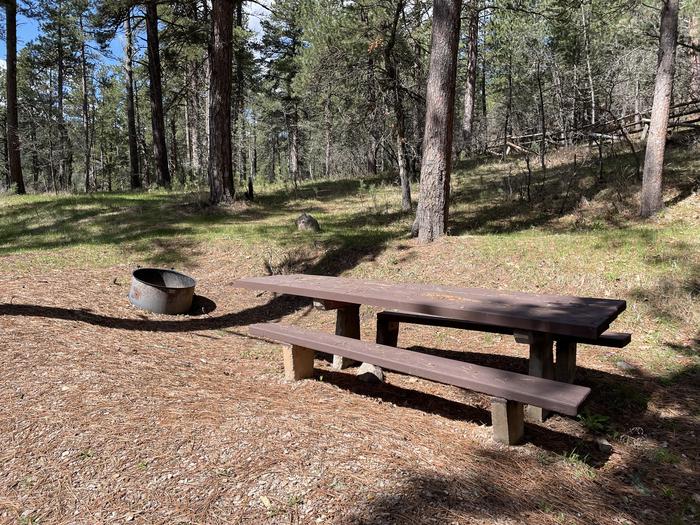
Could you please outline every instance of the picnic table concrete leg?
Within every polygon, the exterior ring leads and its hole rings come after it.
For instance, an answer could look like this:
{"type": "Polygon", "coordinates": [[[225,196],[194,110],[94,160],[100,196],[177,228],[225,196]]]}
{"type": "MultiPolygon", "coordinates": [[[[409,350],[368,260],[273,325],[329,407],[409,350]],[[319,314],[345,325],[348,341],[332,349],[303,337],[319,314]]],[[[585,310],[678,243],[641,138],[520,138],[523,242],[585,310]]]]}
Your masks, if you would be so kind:
{"type": "Polygon", "coordinates": [[[556,343],[555,377],[557,381],[569,383],[573,383],[576,371],[576,363],[577,343],[575,342],[558,340],[556,343]]]}
{"type": "Polygon", "coordinates": [[[379,318],[377,320],[377,324],[376,343],[396,347],[398,342],[399,322],[393,321],[389,321],[379,318]]]}
{"type": "Polygon", "coordinates": [[[491,412],[493,432],[493,437],[495,441],[508,445],[516,445],[522,440],[524,433],[524,404],[496,397],[491,397],[491,412]]]}
{"type": "MultiPolygon", "coordinates": [[[[336,310],[336,327],[335,334],[356,339],[360,339],[360,332],[359,305],[332,301],[318,300],[314,300],[314,307],[321,310],[336,310]]],[[[358,363],[356,361],[340,356],[334,355],[332,367],[337,370],[345,369],[358,363]]]]}
{"type": "Polygon", "coordinates": [[[283,355],[285,375],[285,379],[291,381],[296,381],[302,379],[313,377],[314,357],[315,353],[313,350],[294,345],[293,346],[285,345],[283,348],[283,355]]]}
{"type": "MultiPolygon", "coordinates": [[[[335,334],[337,335],[356,339],[360,339],[360,330],[359,305],[349,305],[337,309],[335,334]]],[[[332,367],[337,370],[344,369],[357,364],[356,361],[340,356],[334,354],[332,367]]]]}
{"type": "MultiPolygon", "coordinates": [[[[529,344],[529,375],[549,379],[554,379],[553,339],[543,334],[530,332],[525,334],[519,333],[514,334],[517,342],[529,344]]],[[[549,414],[549,411],[538,407],[528,405],[526,409],[526,415],[529,420],[535,422],[543,422],[549,414]]]]}

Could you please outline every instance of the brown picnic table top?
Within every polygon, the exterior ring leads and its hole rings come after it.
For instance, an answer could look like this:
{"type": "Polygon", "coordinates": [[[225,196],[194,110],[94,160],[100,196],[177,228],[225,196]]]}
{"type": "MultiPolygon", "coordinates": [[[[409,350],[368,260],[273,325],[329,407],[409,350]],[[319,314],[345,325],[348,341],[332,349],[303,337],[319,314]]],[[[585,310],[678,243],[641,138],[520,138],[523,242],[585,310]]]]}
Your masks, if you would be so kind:
{"type": "Polygon", "coordinates": [[[297,274],[260,277],[253,277],[237,280],[234,285],[243,288],[307,297],[318,300],[361,305],[368,305],[410,312],[441,316],[479,323],[502,326],[517,330],[539,332],[554,335],[589,338],[598,338],[627,306],[625,300],[538,294],[479,288],[465,288],[424,284],[392,283],[337,277],[297,274]]]}

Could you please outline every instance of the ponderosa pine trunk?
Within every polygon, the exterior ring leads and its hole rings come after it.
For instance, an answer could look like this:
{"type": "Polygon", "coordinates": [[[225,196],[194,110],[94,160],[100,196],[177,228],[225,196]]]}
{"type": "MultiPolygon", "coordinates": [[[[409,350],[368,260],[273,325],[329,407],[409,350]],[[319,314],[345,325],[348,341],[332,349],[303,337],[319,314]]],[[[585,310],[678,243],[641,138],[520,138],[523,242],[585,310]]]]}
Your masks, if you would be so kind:
{"type": "Polygon", "coordinates": [[[210,80],[209,99],[209,159],[208,174],[210,189],[210,203],[215,204],[233,201],[234,195],[232,164],[231,124],[232,38],[234,0],[214,0],[212,4],[211,23],[211,37],[209,59],[209,76],[210,80]]]}
{"type": "Polygon", "coordinates": [[[82,85],[83,91],[82,95],[83,129],[85,173],[85,189],[86,193],[96,189],[96,183],[92,169],[92,145],[90,133],[89,95],[88,88],[89,87],[87,65],[86,40],[86,36],[84,28],[83,13],[79,18],[79,26],[81,34],[81,47],[80,51],[82,75],[82,85]]]}
{"type": "Polygon", "coordinates": [[[126,92],[128,135],[130,166],[130,185],[131,189],[137,189],[142,187],[139,162],[138,149],[138,139],[136,121],[133,67],[133,37],[131,23],[131,11],[129,11],[126,18],[125,25],[126,48],[125,52],[126,92]]]}
{"type": "Polygon", "coordinates": [[[26,191],[22,172],[20,146],[18,130],[17,85],[17,46],[16,23],[16,0],[11,0],[6,3],[6,50],[7,68],[6,81],[7,113],[6,124],[8,167],[10,180],[14,187],[15,192],[23,195],[26,191]]]}
{"type": "Polygon", "coordinates": [[[581,12],[585,54],[590,96],[590,102],[591,106],[590,111],[590,123],[595,124],[597,119],[596,98],[591,62],[591,56],[589,28],[590,20],[586,18],[585,8],[584,4],[581,4],[581,12]]]}
{"type": "Polygon", "coordinates": [[[194,174],[199,175],[201,163],[201,156],[199,132],[199,120],[200,104],[197,73],[199,69],[197,63],[193,61],[189,63],[187,72],[188,80],[188,87],[186,101],[186,121],[188,149],[190,168],[194,174]]]}
{"type": "MultiPolygon", "coordinates": [[[[57,103],[60,150],[59,171],[58,176],[61,189],[69,189],[72,185],[72,147],[65,122],[64,107],[64,100],[65,68],[66,66],[64,60],[65,54],[63,38],[63,27],[62,22],[57,24],[57,103]]],[[[59,16],[63,17],[63,3],[59,1],[58,4],[59,16]]]]}
{"type": "Polygon", "coordinates": [[[37,140],[37,128],[35,119],[31,118],[30,121],[30,130],[31,152],[31,160],[33,184],[34,191],[37,191],[39,186],[39,179],[40,169],[37,140]]]}
{"type": "Polygon", "coordinates": [[[288,163],[289,177],[291,178],[295,188],[298,186],[299,172],[299,141],[298,118],[298,113],[295,105],[288,119],[289,152],[288,150],[288,163]]]}
{"type": "Polygon", "coordinates": [[[172,175],[176,177],[180,176],[179,181],[182,184],[184,184],[184,177],[181,176],[183,174],[179,164],[179,159],[177,145],[177,130],[175,108],[172,109],[173,114],[170,119],[171,137],[171,148],[172,170],[172,175]]]}
{"type": "Polygon", "coordinates": [[[542,77],[541,64],[539,58],[537,61],[537,80],[539,100],[540,128],[541,135],[539,156],[543,175],[543,185],[546,180],[547,175],[546,160],[546,139],[547,135],[546,120],[544,98],[542,77]]]}
{"type": "Polygon", "coordinates": [[[485,53],[482,53],[481,64],[481,115],[480,130],[482,135],[483,145],[483,151],[486,152],[488,148],[488,116],[486,90],[486,64],[485,53]]]}
{"type": "Polygon", "coordinates": [[[248,200],[253,201],[255,197],[254,190],[254,181],[257,175],[257,125],[254,114],[253,116],[252,121],[252,139],[250,142],[250,169],[248,177],[248,187],[246,195],[248,200]]]}
{"type": "Polygon", "coordinates": [[[649,131],[646,148],[642,187],[640,216],[649,217],[661,210],[663,206],[662,185],[662,175],[669,113],[672,95],[678,27],[679,0],[664,0],[661,11],[659,54],[649,131]]]}
{"type": "MultiPolygon", "coordinates": [[[[239,34],[236,37],[237,40],[234,52],[235,78],[236,79],[233,97],[234,98],[233,123],[234,164],[233,177],[238,172],[238,178],[241,183],[245,182],[246,177],[245,160],[244,162],[245,153],[243,150],[243,141],[245,123],[244,122],[244,67],[243,63],[244,53],[244,43],[239,34]]],[[[237,30],[241,30],[243,26],[242,0],[234,0],[235,6],[235,26],[237,30]]]]}
{"type": "Polygon", "coordinates": [[[503,136],[502,159],[505,160],[508,149],[508,141],[509,137],[512,133],[511,124],[511,118],[513,94],[512,73],[512,52],[509,56],[507,76],[508,90],[506,105],[506,110],[504,122],[503,136]]]}
{"type": "Polygon", "coordinates": [[[410,183],[408,171],[409,166],[406,141],[405,118],[402,89],[400,83],[399,73],[394,55],[394,50],[398,25],[404,6],[403,0],[399,0],[394,15],[392,29],[384,49],[385,68],[391,94],[395,119],[396,144],[397,148],[397,161],[402,192],[402,211],[410,211],[412,207],[410,183]]]}
{"type": "Polygon", "coordinates": [[[149,0],[146,5],[146,24],[148,57],[149,87],[151,110],[153,147],[156,175],[156,184],[162,187],[169,188],[171,184],[171,180],[168,163],[162,91],[161,68],[159,46],[157,0],[149,0]]]}
{"type": "Polygon", "coordinates": [[[449,201],[456,77],[458,48],[460,29],[461,0],[434,0],[430,60],[427,87],[423,161],[421,171],[419,204],[416,218],[418,238],[422,242],[432,242],[438,237],[446,233],[449,213],[449,201]]]}
{"type": "Polygon", "coordinates": [[[698,100],[700,99],[700,14],[696,13],[690,16],[689,31],[691,50],[691,64],[690,95],[691,99],[698,100]]]}
{"type": "Polygon", "coordinates": [[[473,138],[474,114],[476,94],[477,67],[478,51],[478,38],[479,12],[477,4],[478,0],[470,0],[468,7],[468,20],[466,60],[467,64],[467,72],[465,80],[462,131],[463,147],[468,155],[472,153],[473,149],[473,138]]]}
{"type": "Polygon", "coordinates": [[[331,171],[332,134],[332,122],[331,113],[330,94],[327,94],[324,103],[324,124],[325,146],[324,173],[324,178],[329,180],[331,171]]]}

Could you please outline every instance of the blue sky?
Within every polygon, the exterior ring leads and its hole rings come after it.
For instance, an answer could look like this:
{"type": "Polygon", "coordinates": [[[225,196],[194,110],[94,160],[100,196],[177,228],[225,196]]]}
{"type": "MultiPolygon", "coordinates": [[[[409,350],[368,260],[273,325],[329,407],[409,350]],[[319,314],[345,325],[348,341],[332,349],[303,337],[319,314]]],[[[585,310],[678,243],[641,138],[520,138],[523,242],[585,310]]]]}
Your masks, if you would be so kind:
{"type": "MultiPolygon", "coordinates": [[[[17,16],[17,27],[18,49],[21,49],[28,42],[35,38],[38,33],[38,26],[36,21],[27,18],[19,14],[17,16]]],[[[5,61],[6,55],[6,43],[4,39],[0,41],[0,58],[5,61]]],[[[3,24],[4,22],[4,15],[3,17],[3,24]]]]}
{"type": "MultiPolygon", "coordinates": [[[[18,50],[22,48],[29,42],[38,36],[39,32],[38,23],[34,20],[19,14],[17,16],[17,28],[18,50]]],[[[257,34],[261,33],[260,18],[267,16],[267,11],[256,4],[248,4],[247,9],[249,27],[257,34]]],[[[111,48],[112,52],[116,57],[120,57],[123,51],[122,43],[119,36],[111,42],[111,48]]],[[[6,43],[3,38],[0,42],[0,60],[4,63],[6,56],[6,43]]],[[[261,3],[270,5],[273,2],[263,0],[261,3]]],[[[110,62],[106,58],[105,62],[110,62]]]]}

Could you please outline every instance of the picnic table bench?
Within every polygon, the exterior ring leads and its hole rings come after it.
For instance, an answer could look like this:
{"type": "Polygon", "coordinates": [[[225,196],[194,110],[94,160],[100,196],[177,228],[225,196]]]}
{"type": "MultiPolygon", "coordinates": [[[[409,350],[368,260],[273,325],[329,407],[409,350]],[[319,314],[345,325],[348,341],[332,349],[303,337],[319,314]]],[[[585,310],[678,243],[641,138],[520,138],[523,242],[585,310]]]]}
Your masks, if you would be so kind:
{"type": "MultiPolygon", "coordinates": [[[[454,360],[432,362],[427,356],[416,358],[407,350],[396,348],[391,360],[383,365],[377,362],[379,353],[388,353],[386,349],[397,345],[399,322],[410,322],[508,334],[513,334],[516,341],[529,345],[529,375],[525,376],[549,397],[549,401],[540,399],[527,407],[528,418],[541,422],[552,409],[570,415],[573,406],[554,408],[555,401],[575,392],[580,396],[582,392],[572,383],[575,370],[577,342],[613,346],[626,344],[628,334],[605,333],[611,323],[627,306],[623,300],[587,298],[420,284],[396,284],[335,277],[296,274],[241,279],[235,283],[239,287],[312,298],[316,307],[336,311],[336,339],[324,339],[321,350],[316,336],[308,335],[305,344],[291,342],[277,331],[266,334],[274,340],[317,351],[328,351],[334,355],[334,368],[343,369],[358,360],[406,373],[400,360],[419,360],[425,367],[414,370],[414,375],[431,379],[425,375],[437,363],[445,370],[452,368],[459,371],[459,386],[476,374],[485,379],[481,384],[493,383],[490,388],[479,391],[513,403],[522,403],[521,397],[511,399],[499,397],[495,388],[504,376],[485,372],[479,367],[454,360]],[[349,352],[347,339],[360,339],[359,307],[364,304],[393,310],[378,314],[377,344],[365,343],[349,352]],[[554,378],[559,380],[557,390],[548,386],[554,378]],[[553,348],[555,340],[557,344],[556,374],[553,348]]],[[[506,410],[516,422],[518,409],[512,407],[506,410]]],[[[260,326],[253,331],[262,337],[264,331],[260,326]]],[[[455,385],[454,375],[449,380],[444,382],[455,385]]]]}

